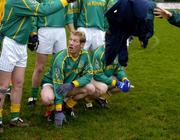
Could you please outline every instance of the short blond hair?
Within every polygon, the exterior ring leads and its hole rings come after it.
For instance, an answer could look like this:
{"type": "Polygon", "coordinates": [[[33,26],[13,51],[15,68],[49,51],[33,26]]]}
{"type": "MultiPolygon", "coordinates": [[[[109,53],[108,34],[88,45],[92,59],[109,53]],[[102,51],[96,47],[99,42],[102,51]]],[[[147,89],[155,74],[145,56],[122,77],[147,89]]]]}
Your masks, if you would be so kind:
{"type": "Polygon", "coordinates": [[[80,39],[80,43],[85,43],[86,41],[86,37],[84,32],[78,31],[76,31],[72,33],[74,35],[79,37],[80,39]]]}

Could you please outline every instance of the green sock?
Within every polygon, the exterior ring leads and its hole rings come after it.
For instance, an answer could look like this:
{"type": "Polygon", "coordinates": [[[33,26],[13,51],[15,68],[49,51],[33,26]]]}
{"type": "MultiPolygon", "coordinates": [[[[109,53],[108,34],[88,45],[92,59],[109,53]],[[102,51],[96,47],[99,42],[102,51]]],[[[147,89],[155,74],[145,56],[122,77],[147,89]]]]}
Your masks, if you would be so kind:
{"type": "Polygon", "coordinates": [[[20,112],[11,112],[11,120],[15,119],[20,117],[20,112]]]}
{"type": "Polygon", "coordinates": [[[20,104],[12,104],[10,109],[11,111],[11,120],[13,120],[17,118],[19,118],[20,114],[20,104]]]}
{"type": "Polygon", "coordinates": [[[32,87],[31,91],[31,95],[33,98],[37,98],[39,89],[38,87],[36,88],[32,87]]]}

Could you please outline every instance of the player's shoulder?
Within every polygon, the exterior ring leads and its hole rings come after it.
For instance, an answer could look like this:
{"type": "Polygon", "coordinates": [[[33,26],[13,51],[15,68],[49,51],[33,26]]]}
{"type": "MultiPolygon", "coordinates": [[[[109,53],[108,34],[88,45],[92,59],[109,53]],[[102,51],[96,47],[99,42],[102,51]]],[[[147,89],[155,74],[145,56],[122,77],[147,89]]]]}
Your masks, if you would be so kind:
{"type": "Polygon", "coordinates": [[[65,50],[62,50],[55,54],[54,57],[55,60],[60,59],[64,60],[62,59],[66,57],[67,57],[68,53],[67,49],[63,49],[65,50]]]}
{"type": "Polygon", "coordinates": [[[85,56],[89,56],[89,52],[87,50],[83,49],[82,50],[81,55],[85,56]]]}

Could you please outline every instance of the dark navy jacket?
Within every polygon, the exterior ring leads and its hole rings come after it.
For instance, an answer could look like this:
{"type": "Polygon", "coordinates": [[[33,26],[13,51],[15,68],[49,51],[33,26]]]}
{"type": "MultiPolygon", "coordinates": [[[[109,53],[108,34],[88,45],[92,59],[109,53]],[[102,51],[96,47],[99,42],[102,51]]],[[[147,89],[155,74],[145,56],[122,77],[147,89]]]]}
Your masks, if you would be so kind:
{"type": "Polygon", "coordinates": [[[106,49],[105,54],[106,65],[110,65],[118,54],[118,59],[121,65],[123,66],[127,66],[128,56],[128,54],[126,42],[129,36],[134,35],[132,36],[136,36],[140,39],[139,40],[143,42],[143,46],[145,49],[148,43],[148,39],[153,35],[153,18],[154,20],[153,10],[156,5],[152,0],[118,0],[116,4],[114,5],[107,11],[106,16],[108,20],[109,24],[109,28],[105,38],[106,49]]]}

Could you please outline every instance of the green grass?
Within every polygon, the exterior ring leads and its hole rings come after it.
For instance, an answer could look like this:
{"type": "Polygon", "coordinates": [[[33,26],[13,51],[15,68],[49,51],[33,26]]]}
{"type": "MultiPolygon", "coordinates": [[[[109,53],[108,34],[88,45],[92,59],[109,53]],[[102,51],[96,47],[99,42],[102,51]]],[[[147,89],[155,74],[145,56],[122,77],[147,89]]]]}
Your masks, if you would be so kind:
{"type": "Polygon", "coordinates": [[[30,95],[31,87],[31,78],[34,66],[35,58],[35,54],[30,52],[29,51],[28,65],[26,72],[21,116],[31,123],[31,127],[25,128],[9,128],[8,123],[10,119],[9,108],[9,102],[7,99],[4,113],[5,133],[0,138],[0,140],[179,140],[180,138],[180,56],[180,38],[180,29],[169,24],[164,20],[155,20],[155,35],[150,41],[147,49],[142,49],[136,39],[129,49],[129,65],[126,70],[130,80],[135,87],[127,94],[123,94],[121,93],[117,95],[111,96],[110,101],[111,110],[102,109],[95,104],[94,110],[85,112],[83,109],[82,104],[79,104],[77,108],[78,112],[78,117],[76,120],[72,120],[61,129],[54,128],[53,124],[46,122],[42,117],[44,108],[40,101],[34,110],[28,108],[26,104],[27,103],[27,99],[30,95]]]}

